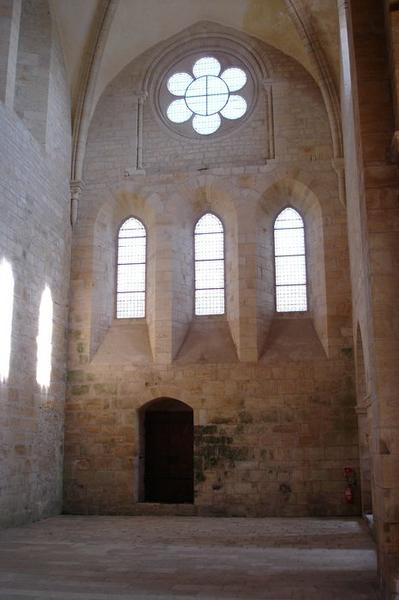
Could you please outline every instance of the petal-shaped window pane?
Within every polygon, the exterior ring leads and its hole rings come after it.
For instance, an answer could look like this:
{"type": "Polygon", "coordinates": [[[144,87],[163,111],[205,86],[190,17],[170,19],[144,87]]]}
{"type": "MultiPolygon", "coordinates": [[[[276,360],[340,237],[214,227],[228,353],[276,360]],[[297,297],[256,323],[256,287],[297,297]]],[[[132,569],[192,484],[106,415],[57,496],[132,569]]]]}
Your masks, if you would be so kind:
{"type": "Polygon", "coordinates": [[[230,92],[238,91],[245,85],[247,81],[247,77],[245,72],[238,68],[228,68],[222,74],[220,78],[224,80],[228,87],[230,92]]]}
{"type": "Polygon", "coordinates": [[[221,112],[222,116],[228,119],[234,120],[239,118],[243,116],[247,109],[247,105],[246,100],[242,97],[238,95],[231,95],[228,102],[224,108],[221,112]]]}
{"type": "Polygon", "coordinates": [[[221,66],[218,60],[212,57],[204,57],[195,62],[193,69],[193,73],[196,78],[203,77],[201,76],[209,75],[218,76],[221,70],[221,66]]]}
{"type": "Polygon", "coordinates": [[[179,96],[184,96],[188,87],[192,83],[193,79],[191,75],[187,73],[177,73],[170,77],[167,83],[167,87],[170,92],[174,95],[179,96]]]}
{"type": "Polygon", "coordinates": [[[188,107],[184,99],[180,99],[172,102],[169,106],[167,110],[167,115],[170,120],[175,123],[182,123],[188,121],[192,115],[192,111],[188,107]]]}
{"type": "Polygon", "coordinates": [[[196,132],[203,135],[208,135],[213,133],[219,129],[221,123],[221,119],[218,113],[210,116],[195,115],[193,119],[193,127],[196,132]]]}

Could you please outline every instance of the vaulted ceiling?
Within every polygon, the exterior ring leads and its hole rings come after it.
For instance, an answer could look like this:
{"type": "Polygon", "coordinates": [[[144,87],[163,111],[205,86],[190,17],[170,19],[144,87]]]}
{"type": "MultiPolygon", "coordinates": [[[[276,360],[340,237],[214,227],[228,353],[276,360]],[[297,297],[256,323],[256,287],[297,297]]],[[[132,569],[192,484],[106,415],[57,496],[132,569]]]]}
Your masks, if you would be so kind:
{"type": "Polygon", "coordinates": [[[339,73],[338,38],[336,0],[96,0],[51,0],[52,8],[59,28],[71,90],[72,105],[75,106],[82,89],[82,79],[85,75],[84,64],[89,65],[98,44],[96,39],[107,10],[112,5],[112,18],[108,19],[107,31],[103,32],[101,56],[97,58],[96,70],[92,93],[93,107],[107,85],[130,61],[155,44],[175,34],[196,22],[204,20],[217,22],[257,37],[297,59],[317,79],[314,62],[309,51],[309,42],[301,34],[293,16],[293,6],[299,9],[299,19],[306,20],[306,26],[324,54],[334,83],[338,87],[339,73]]]}

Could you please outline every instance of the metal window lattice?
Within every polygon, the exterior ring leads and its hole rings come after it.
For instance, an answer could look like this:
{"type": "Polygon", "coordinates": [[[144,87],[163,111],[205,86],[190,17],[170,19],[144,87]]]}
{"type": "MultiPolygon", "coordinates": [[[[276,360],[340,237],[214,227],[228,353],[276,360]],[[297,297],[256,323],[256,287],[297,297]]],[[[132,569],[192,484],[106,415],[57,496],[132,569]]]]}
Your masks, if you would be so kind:
{"type": "Polygon", "coordinates": [[[298,212],[291,208],[285,208],[276,219],[274,229],[275,263],[276,307],[277,312],[307,311],[307,285],[304,223],[298,212]]]}
{"type": "Polygon", "coordinates": [[[195,315],[211,315],[224,314],[225,310],[224,239],[224,232],[222,223],[215,215],[208,213],[198,221],[195,231],[195,315]]]}
{"type": "Polygon", "coordinates": [[[141,318],[145,316],[146,260],[146,231],[143,225],[138,219],[131,217],[124,222],[119,231],[118,240],[117,281],[117,301],[116,314],[117,318],[141,318]]]}
{"type": "Polygon", "coordinates": [[[235,67],[222,69],[222,65],[216,58],[209,56],[196,60],[191,69],[192,73],[182,72],[175,72],[167,81],[167,89],[171,96],[178,97],[169,104],[166,113],[169,121],[178,124],[185,123],[191,120],[192,127],[199,135],[209,135],[217,131],[222,123],[222,119],[233,120],[240,119],[247,111],[247,101],[242,95],[234,93],[244,88],[247,82],[247,75],[242,69],[235,67]]]}

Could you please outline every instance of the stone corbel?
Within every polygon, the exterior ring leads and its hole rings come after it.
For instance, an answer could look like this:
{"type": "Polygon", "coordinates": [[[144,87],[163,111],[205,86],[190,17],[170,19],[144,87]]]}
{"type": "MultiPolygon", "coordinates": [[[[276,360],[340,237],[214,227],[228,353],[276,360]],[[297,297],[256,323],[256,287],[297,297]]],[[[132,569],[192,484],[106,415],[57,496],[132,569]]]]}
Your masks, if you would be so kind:
{"type": "Polygon", "coordinates": [[[358,401],[358,403],[355,408],[357,416],[358,415],[362,415],[366,416],[371,405],[371,397],[370,395],[366,395],[358,401]]]}
{"type": "Polygon", "coordinates": [[[70,216],[70,220],[72,228],[74,227],[77,221],[78,215],[79,201],[81,193],[84,187],[84,182],[80,180],[70,181],[71,199],[70,216]]]}

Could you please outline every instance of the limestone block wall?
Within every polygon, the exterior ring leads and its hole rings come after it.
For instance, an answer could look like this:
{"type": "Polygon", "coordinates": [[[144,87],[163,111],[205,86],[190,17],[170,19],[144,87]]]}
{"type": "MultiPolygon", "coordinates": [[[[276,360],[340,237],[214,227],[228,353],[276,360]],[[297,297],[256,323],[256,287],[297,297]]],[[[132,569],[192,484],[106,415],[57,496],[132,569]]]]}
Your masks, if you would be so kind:
{"type": "Polygon", "coordinates": [[[360,438],[365,479],[371,463],[371,495],[378,542],[379,564],[384,598],[397,598],[399,575],[398,480],[399,470],[397,443],[399,416],[397,408],[397,393],[399,382],[397,365],[399,352],[397,318],[398,279],[396,273],[396,263],[399,250],[397,233],[398,211],[398,171],[391,154],[394,125],[394,105],[392,99],[392,89],[387,52],[387,33],[385,27],[383,3],[370,1],[365,4],[354,0],[348,5],[342,2],[340,13],[342,41],[343,113],[345,152],[351,175],[347,180],[348,219],[352,278],[354,330],[356,334],[359,420],[362,428],[360,438]]]}
{"type": "MultiPolygon", "coordinates": [[[[65,72],[56,30],[51,28],[46,77],[48,81],[44,135],[38,142],[26,121],[21,120],[13,107],[0,103],[0,135],[1,141],[0,170],[2,174],[0,186],[0,261],[5,260],[11,267],[15,284],[14,290],[10,366],[8,378],[0,382],[0,525],[13,525],[57,513],[61,510],[63,437],[65,382],[65,349],[70,260],[69,189],[70,139],[70,110],[65,72]],[[53,301],[52,370],[50,387],[47,391],[36,383],[36,366],[39,308],[42,293],[46,285],[50,288],[53,301]]],[[[41,45],[43,32],[39,29],[36,41],[41,45]]],[[[30,95],[24,97],[28,111],[30,95]]],[[[29,33],[35,36],[33,22],[29,33]]],[[[15,60],[15,55],[10,51],[10,60],[15,60]]],[[[32,104],[32,115],[36,107],[32,104]]],[[[2,300],[6,292],[2,289],[2,300]]]]}
{"type": "Polygon", "coordinates": [[[32,134],[41,144],[45,145],[47,116],[47,109],[51,53],[52,46],[51,42],[52,30],[51,18],[47,0],[22,0],[19,33],[19,39],[16,70],[16,80],[14,108],[17,114],[21,117],[32,134]]]}
{"type": "Polygon", "coordinates": [[[141,448],[140,410],[153,399],[167,397],[183,401],[193,408],[195,431],[195,507],[199,513],[254,515],[355,515],[360,509],[359,487],[353,505],[345,503],[343,467],[350,466],[359,471],[349,270],[345,209],[339,198],[338,180],[332,164],[331,139],[326,111],[316,84],[299,65],[276,50],[248,39],[246,45],[255,44],[269,72],[274,101],[272,126],[275,157],[242,155],[238,139],[254,134],[254,150],[265,132],[255,133],[250,120],[224,139],[230,151],[221,157],[218,139],[202,141],[208,157],[220,156],[204,170],[203,149],[187,161],[184,148],[171,165],[167,149],[148,138],[145,118],[162,141],[168,133],[163,124],[150,118],[151,94],[145,98],[142,135],[143,163],[137,164],[137,95],[154,60],[170,47],[164,42],[124,69],[106,90],[97,107],[90,129],[84,172],[85,187],[81,197],[78,222],[73,238],[68,389],[65,438],[65,511],[80,513],[130,513],[140,499],[141,448]],[[304,219],[307,244],[310,310],[304,314],[275,314],[274,303],[273,223],[280,210],[289,205],[300,211],[304,219]],[[224,224],[226,249],[226,314],[219,317],[195,317],[193,313],[193,233],[196,220],[209,210],[217,214],[224,224]],[[115,320],[116,236],[120,223],[131,214],[142,220],[148,234],[147,309],[145,319],[115,320]]]}
{"type": "Polygon", "coordinates": [[[21,16],[21,0],[1,0],[0,7],[1,12],[0,27],[0,92],[1,94],[0,99],[8,106],[12,107],[14,102],[18,44],[21,16]]]}

